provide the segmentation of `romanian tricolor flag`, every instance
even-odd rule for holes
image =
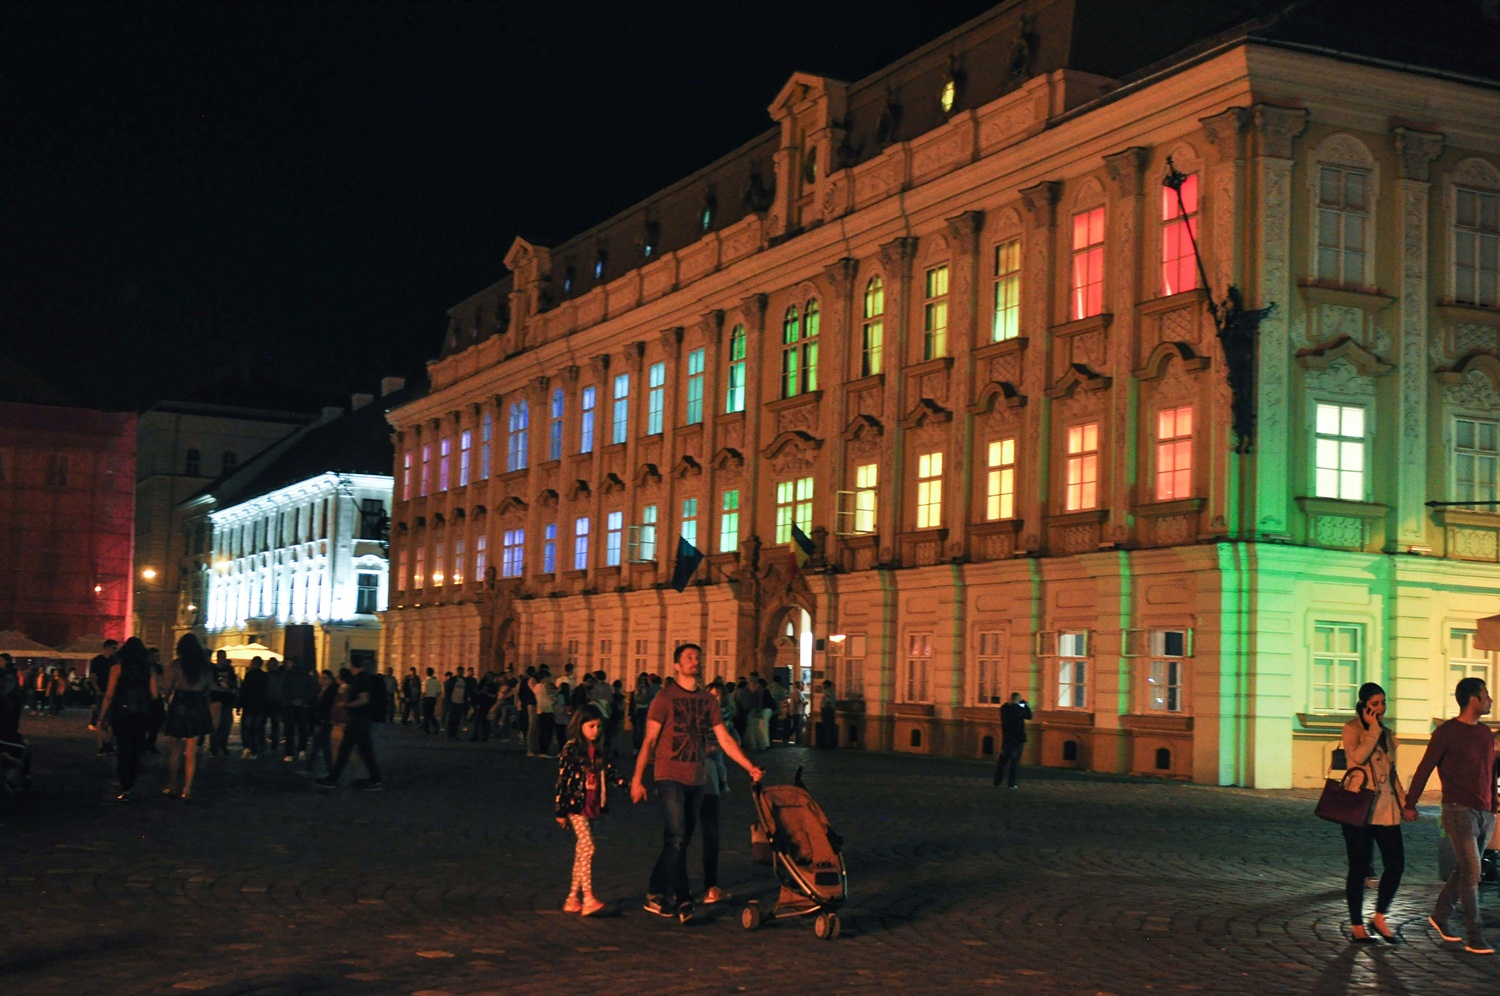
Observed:
[[[802,569],[815,551],[815,546],[809,537],[794,523],[791,527],[791,541],[789,545],[790,568],[789,573],[790,580],[795,581],[800,574]]]

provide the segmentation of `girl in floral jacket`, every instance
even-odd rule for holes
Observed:
[[[558,826],[571,827],[577,839],[570,892],[563,906],[564,912],[578,912],[587,917],[605,909],[605,903],[596,898],[592,889],[592,861],[594,849],[590,823],[606,810],[606,781],[621,787],[625,782],[616,772],[606,751],[602,735],[603,722],[601,712],[593,704],[585,704],[575,711],[568,726],[568,738],[560,754],[555,806]]]

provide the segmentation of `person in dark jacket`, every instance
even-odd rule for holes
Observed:
[[[239,702],[241,710],[242,757],[247,758],[259,755],[265,748],[265,726],[267,703],[268,674],[263,670],[264,660],[257,655],[251,660],[249,668],[241,684],[239,692]]]
[[[282,735],[284,702],[283,685],[286,674],[285,662],[272,659],[267,671],[267,683],[265,697],[265,714],[268,720],[269,730],[268,749],[274,758],[278,750]]]
[[[107,717],[115,733],[117,748],[116,766],[120,790],[116,800],[125,803],[136,798],[134,787],[139,768],[139,760],[151,721],[152,704],[159,698],[155,671],[147,648],[139,638],[130,637],[121,648],[118,659],[111,671],[101,710],[101,717]]]
[[[229,735],[233,724],[235,705],[239,687],[239,679],[225,651],[219,650],[213,665],[212,683],[209,694],[210,707],[214,722],[214,729],[210,737],[209,756],[222,756],[226,754]]]
[[[283,717],[286,738],[283,758],[288,764],[306,754],[311,733],[312,710],[319,691],[317,679],[298,658],[290,658],[289,667],[282,679]]]
[[[1032,719],[1032,711],[1019,692],[1014,692],[1008,702],[1001,706],[1000,715],[1002,742],[993,783],[998,788],[1003,778],[1011,789],[1017,788],[1018,766],[1026,744],[1025,721]]]

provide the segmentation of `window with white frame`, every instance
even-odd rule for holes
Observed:
[[[403,501],[412,499],[412,469],[413,455],[412,451],[408,450],[403,455],[402,485],[401,492]]]
[[[1060,709],[1082,709],[1086,707],[1090,664],[1088,653],[1088,634],[1084,631],[1062,631],[1057,634],[1057,704]]]
[[[509,407],[506,470],[510,472],[526,469],[527,465],[529,434],[529,405],[525,399],[513,401]]]
[[[649,671],[651,662],[650,643],[649,639],[635,639],[634,644],[634,656],[632,677]]]
[[[423,444],[421,448],[421,460],[419,490],[419,495],[423,497],[429,495],[431,478],[431,444]]]
[[[919,454],[917,464],[917,529],[941,527],[942,518],[943,452]]]
[[[524,544],[525,534],[524,529],[518,529],[505,530],[503,536],[502,559],[501,575],[505,577],[518,577],[522,575],[524,568]]]
[[[1145,708],[1147,712],[1181,713],[1185,711],[1184,682],[1186,672],[1187,634],[1182,630],[1155,630],[1150,633],[1149,654],[1145,679]]]
[[[1193,406],[1178,406],[1158,411],[1156,422],[1155,467],[1155,496],[1158,501],[1168,501],[1192,497]]]
[[[629,374],[619,374],[613,380],[613,399],[611,439],[612,445],[626,442],[628,435],[629,405]]]
[[[722,494],[718,553],[736,552],[738,548],[739,518],[739,489],[727,489]]]
[[[1069,318],[1075,320],[1092,317],[1103,313],[1105,208],[1099,207],[1077,213],[1073,217],[1071,248],[1071,270]]]
[[[594,386],[589,386],[582,389],[580,396],[580,453],[589,453],[593,451],[594,447],[595,413],[597,391]]]
[[[730,671],[731,641],[725,638],[714,638],[712,642],[712,651],[709,662],[709,673],[704,676],[711,682],[715,678],[733,679]]]
[[[801,314],[795,304],[789,306],[783,317],[782,383],[782,397],[790,397],[818,390],[818,361],[820,312],[817,299],[806,301],[805,310]]]
[[[1454,300],[1458,303],[1494,308],[1500,306],[1500,193],[1459,187],[1455,189],[1453,235],[1454,257]]]
[[[406,550],[401,550],[397,552],[396,585],[398,592],[405,592],[407,585],[407,577],[408,555]]]
[[[430,577],[431,582],[434,587],[440,587],[444,585],[447,579],[446,568],[446,546],[443,542],[434,543],[434,556],[433,567]]]
[[[451,579],[453,584],[462,585],[465,580],[465,556],[466,552],[464,539],[458,539],[454,541],[453,566]]]
[[[560,460],[562,455],[563,441],[565,402],[564,388],[558,387],[551,392],[549,411],[548,460]]]
[[[1316,622],[1313,628],[1311,711],[1317,713],[1350,712],[1357,700],[1357,691],[1362,679],[1363,625],[1329,622]]]
[[[1016,470],[1016,442],[1013,437],[990,441],[987,448],[986,499],[986,519],[992,521],[1015,518]]]
[[[680,534],[688,543],[696,548],[698,544],[697,530],[698,522],[698,498],[686,498],[682,500]]]
[[[907,640],[907,652],[904,658],[900,685],[901,701],[908,703],[931,703],[931,689],[930,685],[932,654],[932,633],[909,633]]]
[[[415,550],[413,574],[413,589],[422,590],[425,586],[425,547],[419,545]]]
[[[746,368],[746,331],[743,324],[737,324],[733,329],[730,336],[726,377],[725,413],[743,412],[745,405]]]
[[[469,482],[471,474],[472,438],[472,430],[463,430],[460,435],[459,472],[458,487],[466,487]]]
[[[1367,283],[1366,270],[1370,232],[1369,171],[1319,164],[1316,275],[1319,281],[1336,285],[1362,287]]]
[[[1198,275],[1194,243],[1197,233],[1197,223],[1199,188],[1197,174],[1189,174],[1184,178],[1179,192],[1165,186],[1162,187],[1161,213],[1161,294],[1172,295],[1195,289],[1198,285]]]
[[[490,477],[491,467],[491,445],[493,426],[493,419],[490,413],[486,412],[481,418],[481,441],[478,479],[486,480]]]
[[[1066,436],[1065,495],[1065,511],[1072,512],[1097,508],[1098,464],[1098,423],[1088,423],[1069,427]]]
[[[1021,261],[1019,239],[1009,239],[995,246],[994,257],[993,317],[991,342],[996,342],[1014,339],[1019,336]]]
[[[839,665],[833,668],[836,694],[846,700],[863,698],[863,679],[867,657],[867,636],[863,634],[848,634],[842,646],[842,655]]]
[[[590,521],[588,517],[580,517],[575,520],[575,540],[573,562],[573,569],[577,571],[587,570],[588,564],[588,554]]]
[[[664,425],[664,409],[666,366],[664,362],[658,362],[648,367],[647,428],[647,435],[662,434]]]
[[[788,481],[778,482],[776,488],[775,544],[782,546],[792,541],[791,529],[794,524],[805,534],[810,534],[811,527],[814,480],[811,476]]]
[[[1453,475],[1454,479],[1453,499],[1460,502],[1471,503],[1473,510],[1488,512],[1500,511],[1500,507],[1493,504],[1500,495],[1497,485],[1497,470],[1500,466],[1500,427],[1495,421],[1465,417],[1454,419]]]
[[[981,705],[999,704],[1003,702],[1003,684],[1005,676],[1004,635],[1001,631],[982,631],[977,634],[974,699],[975,703]]]
[[[927,269],[924,280],[923,338],[923,360],[930,360],[947,356],[949,268],[944,264]]]
[[[613,640],[601,638],[598,642],[598,655],[596,660],[597,668],[609,671],[613,669]]]
[[[860,376],[869,376],[881,373],[883,368],[883,322],[884,300],[883,282],[879,276],[874,276],[868,281],[864,293]]]
[[[655,504],[645,506],[642,510],[642,517],[635,559],[642,561],[651,561],[656,560],[658,515],[658,508]]]
[[[542,572],[546,574],[553,574],[556,570],[556,554],[557,524],[553,522],[544,524],[543,529],[542,558]]]
[[[701,348],[688,352],[685,424],[700,424],[703,420],[703,411],[705,368],[705,350]]]
[[[606,566],[619,566],[621,562],[623,531],[623,512],[615,511],[607,514],[606,525]]]
[[[485,575],[487,567],[487,538],[484,534],[476,537],[475,552],[475,574],[477,579],[486,580]]]
[[[855,471],[854,533],[867,534],[876,532],[877,512],[878,463],[857,464]]]
[[[450,471],[451,439],[447,437],[442,437],[439,442],[438,479],[438,492],[448,491],[450,484]]]
[[[1456,687],[1458,682],[1467,678],[1477,678],[1485,682],[1488,687],[1493,688],[1494,652],[1479,649],[1476,644],[1478,634],[1476,630],[1464,628],[1450,628],[1448,646],[1448,673],[1444,689],[1450,691]],[[1458,714],[1459,708],[1453,695],[1445,694],[1443,698],[1445,706],[1445,716],[1452,717]]]
[[[1315,497],[1357,501],[1365,500],[1365,457],[1366,439],[1365,412],[1362,406],[1318,402],[1315,413]]]

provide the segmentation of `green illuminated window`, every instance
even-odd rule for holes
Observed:
[[[685,423],[690,425],[701,423],[703,419],[704,375],[705,365],[705,350],[700,348],[689,352],[688,356],[686,412]]]
[[[743,412],[745,405],[746,364],[746,328],[741,324],[735,326],[731,334],[729,348],[729,360],[727,368],[725,413]]]
[[[815,480],[810,476],[790,481],[779,482],[776,486],[776,496],[775,543],[779,545],[790,543],[792,539],[791,530],[794,523],[805,534],[810,536],[812,527],[812,505]]]
[[[790,306],[785,313],[783,323],[782,383],[782,397],[789,397],[818,390],[818,338],[820,323],[819,305],[816,299],[807,301],[804,312],[800,314],[796,305]]]
[[[1365,411],[1359,406],[1320,403],[1316,405],[1315,428],[1315,493],[1317,497],[1356,501],[1365,500]]]
[[[1345,712],[1351,710],[1356,702],[1362,671],[1363,626],[1355,624],[1330,623],[1320,622],[1314,626],[1312,665],[1312,692],[1311,711],[1319,713]]]
[[[732,489],[723,491],[721,505],[720,532],[718,552],[722,553],[735,552],[738,548],[739,514],[739,489]]]
[[[854,532],[858,534],[867,534],[875,532],[876,524],[878,473],[878,463],[869,463],[856,466],[854,522]]]
[[[1500,427],[1493,421],[1466,418],[1455,419],[1454,488],[1453,498],[1461,502],[1472,502],[1474,510],[1486,512],[1500,511],[1500,507],[1493,504],[1500,495],[1497,485],[1497,467],[1500,463]]]
[[[994,311],[992,333],[992,341],[1002,341],[1017,338],[1019,334],[1020,282],[1020,242],[1016,238],[1001,243],[995,247],[994,278]]]
[[[863,306],[863,330],[861,364],[861,377],[882,373],[884,295],[882,280],[877,276],[870,279],[865,291]]]

